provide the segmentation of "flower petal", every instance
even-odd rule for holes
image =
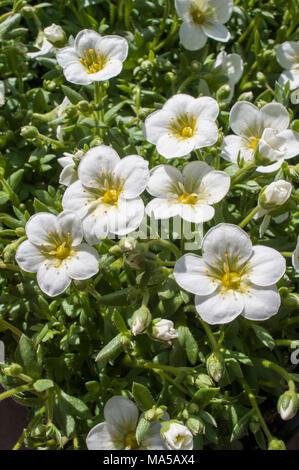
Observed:
[[[298,155],[299,153],[299,133],[295,131],[288,129],[279,133],[277,136],[280,140],[284,141],[284,142],[280,148],[284,155],[283,156],[284,159],[289,159],[294,157]]]
[[[187,22],[190,18],[190,8],[192,4],[192,0],[175,0],[175,7],[178,14],[183,20],[187,20]]]
[[[120,236],[125,235],[137,229],[141,223],[144,216],[144,204],[141,198],[137,197],[138,198],[127,200],[123,199],[119,199],[118,204],[114,211],[110,211],[107,215],[108,221],[108,228],[110,233]]]
[[[209,3],[212,9],[213,13],[213,19],[219,23],[225,24],[230,18],[232,13],[233,5],[233,0],[209,0]]]
[[[156,219],[168,219],[175,216],[179,215],[180,211],[179,204],[175,201],[159,198],[155,198],[148,203],[145,209],[146,214],[150,217],[152,216]]]
[[[152,422],[144,438],[142,441],[142,445],[141,449],[148,450],[167,450],[169,449],[166,443],[162,437],[160,432],[161,430],[161,425],[159,421],[155,421],[153,422]]]
[[[109,429],[110,426],[112,426],[119,430],[119,432],[127,433],[132,431],[135,432],[137,424],[139,412],[136,406],[132,401],[125,397],[121,396],[114,396],[108,400],[104,408],[104,417]]]
[[[173,274],[177,283],[185,290],[194,294],[203,295],[207,295],[211,294],[215,291],[217,287],[217,283],[212,283],[212,278],[207,275],[208,268],[203,258],[196,255],[191,254],[187,254],[178,259],[174,268]]]
[[[57,231],[61,238],[66,240],[71,239],[72,241],[72,245],[76,246],[80,244],[83,238],[83,231],[82,224],[80,219],[76,213],[71,211],[62,211],[58,216],[56,220],[57,227]]]
[[[80,62],[79,61],[79,59],[78,55],[73,47],[66,47],[61,49],[57,52],[56,57],[58,64],[63,68],[65,68],[71,64]]]
[[[240,315],[244,308],[244,301],[242,295],[237,292],[229,291],[221,295],[219,289],[211,295],[201,296],[195,296],[195,306],[197,311],[201,318],[209,324],[224,324],[233,321],[236,317]]]
[[[76,51],[80,56],[84,56],[84,51],[89,51],[89,49],[95,49],[95,46],[98,40],[101,39],[101,35],[95,31],[87,29],[84,29],[79,32],[76,37],[74,43],[74,47]]]
[[[122,179],[124,181],[121,194],[123,198],[130,199],[135,198],[141,194],[144,191],[149,180],[150,173],[149,172],[148,163],[143,157],[136,155],[129,155],[119,161],[114,170],[115,178]]]
[[[169,197],[173,197],[176,193],[175,189],[176,189],[178,182],[183,182],[183,178],[181,172],[176,168],[170,165],[159,165],[150,170],[150,178],[147,187],[147,191],[153,196],[160,198]]]
[[[169,133],[171,121],[171,116],[170,112],[162,109],[163,110],[158,110],[152,113],[146,118],[143,131],[145,136],[146,140],[153,144],[155,144],[158,142],[159,138],[168,133]]]
[[[299,235],[297,239],[297,244],[295,250],[292,255],[292,263],[294,268],[298,273],[299,271]]]
[[[290,90],[296,90],[299,86],[299,65],[298,63],[297,67],[290,70],[287,70],[282,73],[279,78],[279,83],[284,86],[289,82],[290,84]]]
[[[102,70],[99,71],[94,73],[89,74],[89,77],[91,82],[98,81],[105,81],[116,76],[120,74],[121,71],[123,66],[121,61],[117,59],[111,59],[110,61],[106,63]]]
[[[55,267],[53,265],[48,259],[47,262],[42,264],[39,268],[37,272],[37,281],[41,290],[49,296],[54,297],[64,292],[70,284],[71,280],[67,274],[64,267],[53,268]]]
[[[269,286],[275,284],[284,275],[286,268],[286,263],[284,257],[276,250],[272,248],[265,246],[260,245],[258,246],[253,246],[253,251],[252,255],[250,259],[250,268],[249,275],[248,279],[253,283],[259,286]]]
[[[194,137],[195,144],[194,148],[196,149],[211,146],[217,142],[218,138],[218,128],[215,122],[210,120],[202,119],[198,119],[196,126],[196,131]]]
[[[230,162],[237,163],[239,154],[245,161],[253,160],[254,150],[249,148],[247,140],[237,135],[228,135],[223,140],[221,157]]]
[[[115,35],[108,35],[100,38],[97,42],[96,47],[100,49],[100,52],[109,58],[117,59],[122,62],[127,58],[128,52],[128,43],[125,38]]]
[[[270,165],[262,166],[258,166],[256,169],[257,172],[264,173],[271,173],[278,170],[281,166],[284,160],[283,158],[281,159],[280,159],[276,162]]]
[[[30,242],[36,245],[40,246],[42,243],[48,246],[53,245],[53,241],[50,234],[56,231],[56,216],[52,214],[45,212],[41,212],[31,216],[26,225],[26,233],[28,238]]]
[[[88,434],[86,438],[86,445],[89,450],[118,450],[123,449],[123,445],[122,441],[114,437],[112,432],[110,433],[107,425],[104,421],[103,423],[98,424],[91,429]]]
[[[183,174],[183,182],[186,189],[188,193],[196,192],[198,191],[202,180],[204,176],[208,173],[214,169],[207,164],[207,163],[199,161],[194,161],[189,163],[184,167]]]
[[[15,258],[18,264],[24,271],[28,272],[33,273],[37,272],[40,265],[44,262],[45,258],[41,253],[39,248],[31,243],[27,240],[22,242],[18,248],[16,252]]]
[[[65,185],[65,186],[69,186],[74,183],[78,179],[77,172],[74,168],[74,165],[68,164],[70,165],[65,166],[60,174],[59,179],[59,183]]]
[[[200,200],[199,202],[193,205],[187,204],[180,204],[180,216],[185,220],[189,222],[198,223],[202,223],[210,220],[214,217],[215,211],[213,207],[207,204],[203,204]]]
[[[185,48],[192,51],[198,50],[204,47],[207,41],[207,36],[206,36],[202,27],[198,25],[194,25],[193,23],[185,22],[181,25],[179,32],[180,41]]]
[[[66,190],[63,197],[62,201],[62,205],[64,210],[68,210],[74,212],[82,219],[90,211],[90,207],[94,198],[92,194],[87,190],[89,189],[83,187],[80,181],[76,181],[76,182],[69,186]]]
[[[287,41],[282,44],[277,48],[276,53],[276,57],[279,64],[285,69],[290,69],[297,65],[298,65],[299,48],[299,44],[297,42],[291,41]]]
[[[190,95],[181,93],[182,94],[178,94],[174,95],[169,99],[167,101],[164,105],[162,109],[167,112],[170,113],[171,117],[180,117],[180,116],[185,114],[191,104],[192,104],[197,100],[191,96]]]
[[[207,194],[205,197],[205,201],[209,204],[213,204],[217,203],[223,199],[228,192],[230,187],[230,183],[231,181],[229,175],[222,171],[211,171],[205,175],[202,180],[201,188],[203,192]]]
[[[275,286],[261,287],[250,285],[249,288],[250,292],[243,296],[244,306],[244,310],[241,315],[250,320],[259,321],[267,320],[277,313],[279,309],[281,301],[280,296]]]
[[[168,135],[166,134],[160,138],[157,144],[157,150],[163,157],[168,158],[172,158],[181,157],[186,155],[190,153],[195,147],[195,138],[183,139],[179,139],[173,135]]]
[[[202,25],[205,34],[209,37],[213,39],[222,42],[226,42],[230,40],[231,35],[227,28],[223,25],[210,19],[205,21]]]
[[[79,62],[74,62],[66,66],[63,70],[65,77],[69,82],[80,85],[87,85],[91,83],[92,83],[91,74],[88,74],[85,69],[83,65],[78,61]]]
[[[264,129],[263,125],[262,116],[258,108],[249,102],[243,101],[235,103],[230,112],[230,124],[233,132],[239,136],[246,137],[261,137],[262,133]]]
[[[289,114],[286,108],[282,104],[278,103],[270,103],[261,108],[261,112],[264,128],[271,128],[276,130],[280,132],[286,130],[289,125],[290,119]]]
[[[91,148],[85,155],[81,161],[78,168],[78,172],[79,178],[82,184],[87,187],[94,188],[98,183],[101,187],[103,183],[103,175],[109,175],[113,172],[115,167],[120,161],[120,159],[116,151],[115,151],[110,147],[105,145],[102,145]]]
[[[210,97],[202,97],[195,99],[188,105],[187,110],[192,116],[196,116],[197,118],[205,120],[214,121],[217,119],[219,112],[219,106],[216,100]]]
[[[72,279],[81,280],[88,279],[97,273],[99,269],[99,257],[98,253],[95,248],[94,248],[84,243],[77,247],[76,248],[76,254],[68,261],[67,266],[67,273]]]
[[[235,225],[226,223],[222,223],[213,227],[208,231],[203,240],[202,252],[205,259],[210,263],[213,261],[222,265],[226,257],[226,252],[231,263],[237,262],[240,265],[246,262],[252,253],[252,244],[250,239],[244,230]]]

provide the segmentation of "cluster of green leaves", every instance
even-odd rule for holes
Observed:
[[[275,57],[275,46],[287,40],[298,40],[299,5],[297,0],[236,0],[229,28],[233,37],[224,50],[240,54],[244,62],[244,73],[230,105],[221,101],[221,88],[229,78],[212,69],[217,54],[224,46],[209,40],[204,49],[194,52],[184,50],[178,40],[179,21],[172,0],[76,0],[44,2],[16,0],[2,0],[0,22],[0,68],[5,87],[5,104],[1,107],[0,126],[0,245],[0,323],[1,339],[5,342],[7,362],[0,367],[0,384],[19,402],[29,407],[32,421],[16,447],[24,440],[29,448],[85,448],[85,436],[92,426],[103,420],[103,407],[111,396],[122,394],[134,400],[144,412],[154,406],[165,406],[171,417],[185,422],[195,434],[195,448],[239,448],[243,446],[267,448],[267,444],[256,409],[252,408],[244,381],[251,390],[273,434],[279,433],[281,422],[276,410],[276,401],[287,388],[285,377],[272,368],[263,366],[262,359],[281,367],[292,381],[299,382],[299,377],[290,361],[290,342],[299,339],[298,299],[291,294],[298,286],[298,278],[289,262],[286,275],[280,283],[283,304],[278,315],[261,325],[241,318],[226,326],[214,329],[212,333],[223,361],[221,379],[216,383],[208,374],[207,361],[212,351],[211,339],[194,311],[194,297],[179,289],[173,278],[170,268],[182,249],[174,239],[172,245],[142,242],[140,251],[125,255],[115,240],[106,240],[97,247],[100,254],[100,272],[91,283],[75,283],[61,296],[52,300],[39,291],[34,275],[22,273],[14,261],[16,248],[25,238],[25,223],[33,213],[45,210],[57,215],[62,209],[61,200],[64,188],[58,184],[60,167],[56,160],[64,153],[87,148],[101,142],[112,146],[121,155],[142,154],[152,166],[166,162],[143,137],[142,128],[145,117],[158,108],[174,93],[183,92],[196,96],[209,94],[218,100],[220,137],[216,145],[202,153],[208,163],[234,176],[241,168],[219,160],[219,150],[223,134],[229,133],[229,109],[235,101],[247,99],[260,107],[274,100],[288,107],[292,120],[292,128],[299,131],[299,111],[289,103],[289,89],[284,89],[276,82],[281,71]],[[67,83],[53,55],[31,59],[25,54],[34,50],[33,45],[39,32],[52,23],[61,25],[68,36],[74,37],[83,28],[95,29],[102,34],[119,34],[127,38],[130,48],[122,74],[105,85],[105,95],[99,106],[95,102],[93,85],[81,87]],[[272,181],[271,175],[259,175],[251,169],[235,181],[226,199],[216,206],[216,217],[204,226],[204,231],[222,221],[238,224],[256,205],[260,189]],[[287,252],[294,249],[299,229],[298,189],[287,204],[281,207],[273,216],[289,211],[289,219],[277,225],[273,219],[263,238],[259,239],[259,223],[251,221],[246,228],[254,244],[261,243]],[[154,317],[170,318],[180,335],[172,347],[145,334],[132,337],[130,331],[132,314],[140,307],[143,295],[149,295],[148,307]],[[298,182],[296,168],[285,162],[275,178]],[[65,95],[71,102],[63,114],[58,112]],[[176,159],[172,163],[180,169],[187,159]],[[24,126],[35,126],[32,134],[23,132]],[[63,139],[57,139],[57,126],[63,134]]]

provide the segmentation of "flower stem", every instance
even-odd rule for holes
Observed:
[[[211,344],[213,351],[218,359],[223,363],[224,361],[223,357],[217,342],[213,333],[208,324],[203,320],[199,317],[199,321],[200,321]]]
[[[158,244],[167,248],[174,254],[177,259],[180,258],[181,254],[180,250],[178,249],[176,245],[168,240],[160,239],[156,239],[149,241],[147,244],[148,247],[152,246],[150,245]]]
[[[244,173],[250,169],[251,169],[255,166],[255,162],[249,162],[241,168],[231,179],[231,187],[235,184],[243,174]]]
[[[293,253],[291,252],[280,252],[281,255],[285,257],[292,257]]]
[[[26,391],[32,388],[32,385],[30,384],[27,384],[19,386],[7,391],[0,394],[0,401],[4,400],[4,399],[8,398],[13,395],[21,392]]]
[[[5,328],[10,330],[11,331],[16,335],[19,337],[21,337],[23,333],[17,328],[5,320],[0,317],[0,325]],[[1,264],[0,266],[1,268]]]
[[[23,432],[15,445],[12,450],[19,450],[27,434],[29,434],[31,431],[36,425],[45,411],[45,406],[43,406],[36,414],[28,426]]]
[[[259,210],[259,206],[256,207],[249,213],[247,217],[243,219],[243,220],[239,225],[240,228],[243,228],[254,216],[258,211]]]
[[[258,417],[259,420],[262,428],[267,438],[268,442],[272,441],[272,436],[262,415],[254,395],[251,390],[248,384],[244,378],[240,378],[240,381],[243,387],[246,392],[253,409]]]
[[[288,384],[289,390],[296,393],[296,389],[294,381],[293,381],[291,376],[287,371],[277,364],[265,359],[254,358],[253,361],[254,362],[258,364],[263,365],[262,366],[273,370],[283,377],[286,380]]]

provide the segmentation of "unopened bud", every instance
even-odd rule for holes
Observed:
[[[53,23],[51,26],[45,28],[44,31],[45,36],[47,39],[49,41],[54,45],[58,47],[62,47],[65,43],[66,37],[64,30],[60,26]]]
[[[229,98],[231,91],[231,87],[228,85],[230,84],[227,84],[223,85],[218,89],[216,94],[217,100],[218,101],[223,101]]]
[[[283,441],[276,438],[272,438],[270,442],[269,443],[268,450],[286,450],[286,447]]]
[[[198,374],[198,375],[195,379],[195,385],[200,388],[209,388],[214,386],[214,383],[210,376],[206,374]]]
[[[152,317],[150,312],[147,307],[143,305],[136,311],[134,313],[132,318],[131,329],[134,336],[140,334],[150,325]]]
[[[205,430],[205,426],[202,420],[199,418],[195,416],[190,416],[187,421],[186,423],[193,435],[202,434],[203,434]]]
[[[283,420],[289,420],[293,418],[297,413],[299,406],[299,401],[296,393],[294,392],[288,391],[279,397],[277,408],[280,415]]]
[[[299,294],[292,292],[290,292],[288,288],[284,287],[281,287],[279,290],[279,295],[280,293],[282,303],[283,305],[292,309],[294,309],[299,308]]]
[[[207,359],[206,363],[206,367],[209,375],[215,382],[219,382],[223,377],[225,373],[225,367],[224,362],[217,358],[216,354],[212,353]]]
[[[172,340],[178,338],[178,334],[174,327],[174,325],[172,321],[165,319],[155,319],[152,323],[151,333],[154,338],[159,340],[162,341],[167,341],[167,342]]]
[[[21,372],[22,374],[23,369],[22,368],[19,364],[14,363],[9,366],[5,368],[4,368],[3,372],[8,376],[18,376]]]
[[[23,137],[27,139],[31,139],[37,137],[39,133],[37,128],[33,126],[23,126],[21,129],[20,133]]]
[[[263,188],[260,194],[259,199],[259,204],[263,209],[270,210],[276,207],[284,204],[289,198],[291,194],[293,186],[288,182],[284,180],[280,180],[278,181],[273,181],[270,185]]]

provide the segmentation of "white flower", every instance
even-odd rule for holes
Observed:
[[[167,341],[167,342],[172,340],[178,338],[178,334],[174,327],[174,325],[172,321],[165,319],[157,319],[153,321],[152,332],[152,336],[156,339],[160,340],[161,341]]]
[[[99,257],[97,251],[93,248],[82,242],[83,236],[83,231],[80,219],[73,213],[65,210],[56,217],[52,214],[43,212],[33,215],[26,224],[26,232],[28,239],[19,246],[16,253],[16,260],[20,267],[25,271],[33,273],[37,273],[37,281],[41,290],[51,297],[56,296],[65,291],[70,284],[72,279],[79,280],[84,280],[89,278],[98,272],[98,261]]]
[[[210,229],[204,237],[202,248],[202,257],[191,254],[186,254],[177,261],[174,271],[174,275],[177,282],[183,289],[196,294],[195,301],[196,309],[202,319],[211,324],[221,324],[230,322],[241,314],[248,319],[261,321],[269,318],[276,314],[280,305],[280,297],[275,284],[284,274],[286,265],[285,260],[276,250],[266,246],[253,246],[249,237],[240,227],[230,224],[222,223]]]
[[[26,55],[33,59],[41,56],[45,56],[51,52],[53,52],[55,49],[52,43],[49,42],[46,38],[43,32],[40,32],[34,44],[34,46],[39,50],[36,52],[30,52]]]
[[[291,194],[293,186],[288,182],[284,180],[279,180],[273,182],[265,188],[260,195],[259,202],[263,209],[271,209],[277,206],[283,205],[289,198]]]
[[[59,64],[63,69],[64,75],[69,82],[81,85],[87,85],[95,81],[105,81],[118,75],[122,69],[122,64],[126,58],[128,53],[128,43],[124,38],[114,35],[102,36],[94,31],[85,29],[78,33],[75,39],[73,47],[66,47],[58,51],[56,58]]]
[[[65,110],[72,104],[68,98],[66,97],[64,97],[64,98],[60,105],[56,108],[57,112],[57,118],[62,118],[65,114]],[[60,125],[57,126],[56,135],[58,140],[62,140],[63,139],[64,131],[63,127]]]
[[[69,153],[65,152],[63,153],[64,157],[58,158],[58,162],[63,168],[59,178],[59,183],[69,187],[73,183],[78,180],[77,167],[83,156],[84,152],[79,150],[73,155]]]
[[[185,48],[192,51],[200,49],[205,46],[208,37],[223,42],[227,42],[230,38],[230,33],[224,25],[231,17],[233,5],[233,0],[175,0],[175,6],[179,16],[183,19],[183,23],[180,28],[179,34],[181,42]]]
[[[213,98],[207,97],[202,97],[196,99],[189,95],[183,94],[178,94],[169,99],[164,105],[162,109],[150,114],[146,119],[144,125],[144,134],[146,139],[157,146],[157,151],[166,158],[171,158],[180,157],[188,154],[193,150],[209,146],[215,144],[218,138],[218,129],[215,121],[219,113],[219,108],[217,103]]]
[[[259,110],[255,105],[245,101],[241,101],[236,103],[232,108],[230,114],[230,126],[236,135],[229,135],[224,138],[223,147],[221,156],[230,162],[237,163],[239,154],[245,161],[252,161],[256,158],[259,165],[256,170],[263,173],[269,173],[278,170],[285,159],[289,159],[295,156],[299,153],[299,133],[288,129],[290,120],[288,111],[285,107],[278,103],[269,103]]]
[[[295,250],[292,255],[292,263],[294,268],[298,273],[299,271],[299,235],[297,239],[297,244]]]
[[[299,42],[289,41],[290,42],[285,42],[278,47],[276,51],[276,57],[278,62],[285,71],[280,75],[279,82],[284,86],[288,81],[290,85],[290,90],[294,90],[299,88]]]
[[[150,217],[152,213],[156,219],[165,219],[179,215],[185,220],[192,222],[199,223],[207,221],[213,218],[215,212],[212,205],[220,201],[228,192],[230,185],[230,177],[225,173],[221,171],[217,171],[204,162],[194,161],[186,165],[182,173],[174,167],[169,165],[159,165],[151,170],[147,191],[155,198],[146,205],[146,212]]]
[[[0,83],[0,106],[3,106],[5,103],[5,86],[4,81],[1,80]]]
[[[105,404],[104,411],[105,422],[98,424],[91,429],[86,439],[86,443],[89,450],[166,450],[167,447],[160,435],[161,426],[159,421],[153,421],[140,446],[136,442],[136,429],[138,422],[139,413],[135,404],[130,400],[122,396],[114,396]]]
[[[175,450],[193,450],[193,438],[192,434],[189,429],[185,426],[181,424],[174,421],[167,422],[166,430],[161,432],[163,437],[167,443],[170,449]]]
[[[225,103],[229,103],[234,95],[234,88],[235,86],[241,78],[243,73],[243,61],[240,55],[235,53],[231,54],[227,54],[224,50],[218,54],[213,69],[219,69],[223,74],[228,76],[230,89],[231,89],[229,96],[222,101]]]
[[[45,36],[47,40],[54,44],[58,44],[58,45],[64,42],[65,40],[65,34],[61,26],[57,25],[53,23],[51,26],[45,28],[44,31]]]
[[[144,191],[149,179],[148,162],[138,155],[131,155],[121,159],[111,147],[100,145],[89,150],[79,164],[78,173],[79,180],[67,188],[62,201],[63,208],[76,212],[82,220],[85,238],[90,244],[94,243],[110,234],[125,235],[135,230],[141,223],[144,213],[144,205],[142,199],[138,196]]]

